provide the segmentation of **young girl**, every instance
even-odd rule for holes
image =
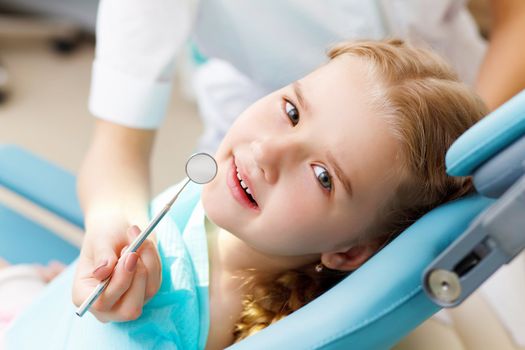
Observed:
[[[447,177],[443,158],[452,142],[487,112],[481,100],[462,83],[444,62],[429,52],[392,40],[384,42],[341,43],[329,50],[330,61],[305,77],[261,99],[246,110],[230,129],[216,154],[218,173],[214,181],[202,187],[192,185],[157,230],[158,250],[162,265],[162,283],[156,295],[146,303],[144,264],[139,254],[134,253],[120,259],[108,288],[86,316],[77,319],[68,299],[73,276],[72,268],[58,278],[39,299],[12,326],[7,339],[12,348],[30,347],[45,337],[48,348],[194,348],[221,349],[254,333],[305,305],[358,267],[419,217],[437,205],[471,192],[470,179]],[[97,272],[83,270],[79,265],[73,296],[74,304],[79,305],[98,282]],[[102,321],[136,319],[131,322],[102,324],[93,315]],[[174,189],[170,189],[156,201],[158,208]],[[133,226],[128,232],[130,241],[139,231]],[[116,318],[115,309],[125,313],[125,318]],[[53,331],[44,325],[53,323]]]

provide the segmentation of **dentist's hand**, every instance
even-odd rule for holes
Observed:
[[[136,253],[129,253],[121,257],[124,250],[135,238],[141,232],[137,226],[131,226],[124,220],[116,221],[114,216],[110,219],[102,220],[96,220],[96,224],[87,229],[81,251],[75,276],[72,295],[74,304],[78,307],[99,283],[111,275],[111,279],[107,287],[91,307],[89,311],[99,320],[103,322],[114,321],[127,321],[136,319],[141,315],[144,304],[155,295],[161,285],[161,264],[154,236],[150,235]]]

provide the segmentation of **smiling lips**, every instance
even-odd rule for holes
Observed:
[[[254,196],[253,189],[254,188],[250,189],[248,180],[246,176],[241,175],[242,171],[240,172],[235,163],[233,158],[229,173],[227,177],[227,184],[234,198],[243,206],[252,209],[258,210],[259,208]]]

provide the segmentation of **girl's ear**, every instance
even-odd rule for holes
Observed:
[[[330,269],[344,271],[354,271],[370,258],[377,250],[379,248],[377,244],[371,242],[368,244],[361,244],[353,246],[342,252],[321,253],[321,261],[323,265]]]

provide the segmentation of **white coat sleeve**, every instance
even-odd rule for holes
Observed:
[[[89,109],[96,117],[129,127],[151,129],[158,127],[165,115],[170,95],[175,56],[184,44],[191,29],[195,11],[194,1],[188,0],[101,0],[98,11],[96,35],[97,41],[92,73],[91,89],[89,100]]]

